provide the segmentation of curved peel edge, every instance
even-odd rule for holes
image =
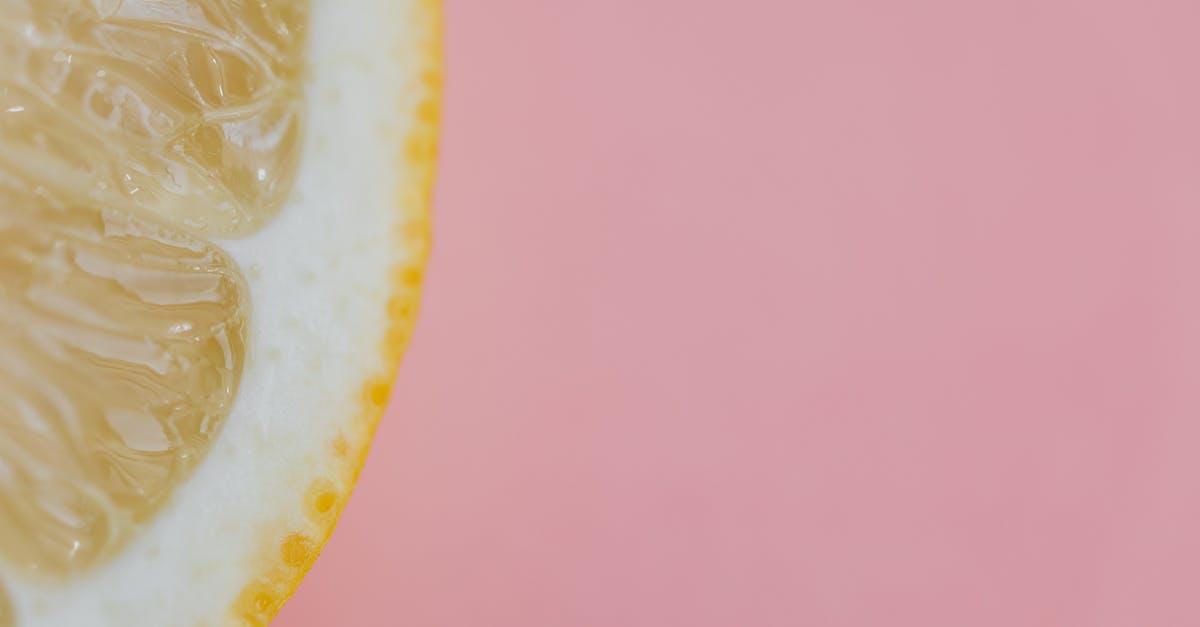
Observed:
[[[387,327],[379,347],[384,368],[362,382],[360,402],[355,415],[346,421],[346,430],[328,442],[329,457],[335,460],[329,476],[315,478],[301,497],[306,517],[300,521],[278,521],[261,529],[262,551],[255,559],[259,562],[229,611],[230,623],[250,626],[267,625],[293,595],[330,538],[364,466],[373,437],[391,394],[391,389],[416,322],[425,267],[431,242],[430,216],[437,152],[443,79],[442,14],[441,0],[416,0],[412,3],[410,31],[415,35],[410,43],[394,52],[410,57],[418,68],[404,87],[405,110],[401,113],[414,121],[400,149],[403,168],[395,193],[401,216],[395,236],[404,256],[390,271],[391,294],[386,302]]]

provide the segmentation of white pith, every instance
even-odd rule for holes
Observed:
[[[304,494],[315,479],[337,476],[329,445],[359,413],[363,381],[388,369],[380,349],[387,326],[386,300],[390,292],[392,267],[412,253],[402,248],[399,182],[406,166],[402,143],[413,122],[411,95],[406,92],[420,69],[414,41],[423,35],[412,24],[415,0],[312,0],[307,75],[308,117],[304,153],[293,198],[274,221],[257,234],[241,240],[216,240],[238,263],[248,283],[252,303],[247,362],[233,411],[204,461],[147,528],[138,533],[117,558],[66,584],[35,583],[19,573],[3,572],[3,581],[14,607],[17,627],[171,626],[223,625],[240,591],[264,568],[263,557],[278,551],[279,534],[304,524]]]

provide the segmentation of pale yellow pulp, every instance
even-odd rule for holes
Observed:
[[[243,367],[248,295],[236,265],[207,239],[247,235],[268,222],[289,195],[299,155],[303,108],[301,89],[306,0],[0,0],[0,557],[40,579],[59,579],[85,570],[115,553],[155,512],[204,455],[229,412]]]

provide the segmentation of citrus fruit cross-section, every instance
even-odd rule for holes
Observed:
[[[415,0],[0,0],[0,586],[0,626],[265,624],[290,594],[325,542],[357,476],[414,319],[427,241],[427,219],[440,85],[437,5]]]

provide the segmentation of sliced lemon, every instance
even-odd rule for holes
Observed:
[[[361,466],[413,323],[428,240],[427,220],[440,90],[439,6],[426,0],[0,0],[0,539],[0,627],[266,624],[290,595],[328,537]]]

